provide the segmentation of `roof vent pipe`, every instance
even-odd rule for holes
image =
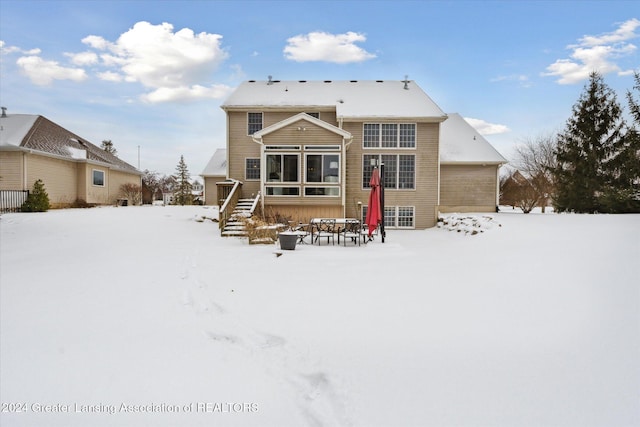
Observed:
[[[268,81],[267,83],[268,85],[272,85],[273,84],[272,77],[270,74],[268,77]]]
[[[6,113],[7,107],[0,107],[2,111],[0,117],[5,118],[7,117]]]
[[[406,90],[410,90],[409,89],[408,85],[410,81],[409,82],[408,77],[409,76],[405,75],[405,80],[403,81],[404,85],[404,89]]]

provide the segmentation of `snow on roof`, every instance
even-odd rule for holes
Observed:
[[[227,149],[217,149],[211,158],[203,171],[200,175],[204,177],[209,176],[226,176],[226,167],[227,163],[226,158]]]
[[[446,121],[440,124],[440,159],[441,163],[507,163],[507,161],[488,141],[459,114],[455,113],[450,113]]]
[[[392,80],[362,81],[353,80],[349,81],[308,81],[304,80],[292,81],[255,81],[251,80],[242,83],[222,105],[222,109],[275,107],[335,108],[338,118],[414,118],[442,120],[447,116],[413,80],[405,82]]]
[[[12,114],[1,118],[0,135],[0,146],[20,146],[27,133],[33,126],[39,115],[17,114]]]

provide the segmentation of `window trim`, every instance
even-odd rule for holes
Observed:
[[[256,132],[261,131],[264,127],[264,116],[263,112],[259,112],[252,111],[248,112],[247,112],[246,116],[247,122],[247,136],[251,136]],[[258,123],[251,123],[250,119],[250,115],[252,115],[253,114],[259,114],[261,119],[260,122],[260,129],[255,130],[255,131],[250,133],[250,127],[252,124],[255,125]]]
[[[417,177],[417,154],[399,153],[366,153],[362,155],[362,190],[369,190],[369,180],[365,178],[365,172],[370,168],[369,164],[365,163],[365,157],[369,159],[372,157],[378,157],[378,164],[380,164],[382,156],[394,156],[396,159],[395,181],[396,185],[393,187],[389,187],[385,186],[385,190],[410,191],[416,191],[417,189],[416,185]],[[413,158],[413,188],[404,188],[400,186],[400,170],[399,166],[400,156],[408,156]],[[387,174],[389,170],[385,169],[385,174]],[[368,175],[370,178],[370,173]]]
[[[310,186],[320,186],[324,187],[333,185],[337,185],[341,184],[341,172],[342,166],[340,153],[334,152],[318,152],[314,153],[304,153],[304,166],[303,171],[304,175],[303,180],[304,184],[310,184]],[[337,161],[338,165],[337,170],[337,181],[333,182],[329,181],[308,181],[308,156],[321,156],[323,164],[325,156],[337,156],[338,160]],[[324,179],[324,176],[320,177]]]
[[[363,150],[370,150],[374,149],[379,150],[417,150],[417,141],[418,137],[417,132],[417,123],[413,122],[364,122],[362,125],[362,146]],[[391,146],[385,146],[383,143],[384,137],[383,126],[395,125],[396,127],[395,145]],[[401,130],[403,125],[409,125],[413,126],[413,145],[408,147],[401,144],[402,138],[401,139],[402,134]],[[373,146],[369,146],[365,144],[365,126],[377,126],[377,145]]]
[[[261,177],[261,163],[262,163],[260,158],[252,157],[249,157],[245,158],[245,180],[250,181],[260,181]],[[257,161],[257,174],[258,172],[257,178],[249,178],[247,173],[250,169],[249,170],[248,163],[250,161]]]
[[[104,170],[96,169],[92,169],[92,185],[98,187],[105,187],[106,185],[106,174]],[[96,172],[102,174],[102,183],[100,184],[96,184]]]

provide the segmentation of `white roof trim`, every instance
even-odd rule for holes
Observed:
[[[298,121],[303,120],[337,134],[342,136],[345,139],[352,139],[352,134],[349,132],[316,118],[304,113],[300,113],[258,131],[253,134],[254,139],[261,139],[263,136],[290,125]]]

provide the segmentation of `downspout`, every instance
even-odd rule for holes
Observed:
[[[264,218],[264,208],[265,204],[264,202],[266,174],[266,167],[265,160],[264,148],[264,144],[261,137],[256,137],[251,134],[252,141],[260,145],[260,195],[259,193],[262,209],[261,213]]]

